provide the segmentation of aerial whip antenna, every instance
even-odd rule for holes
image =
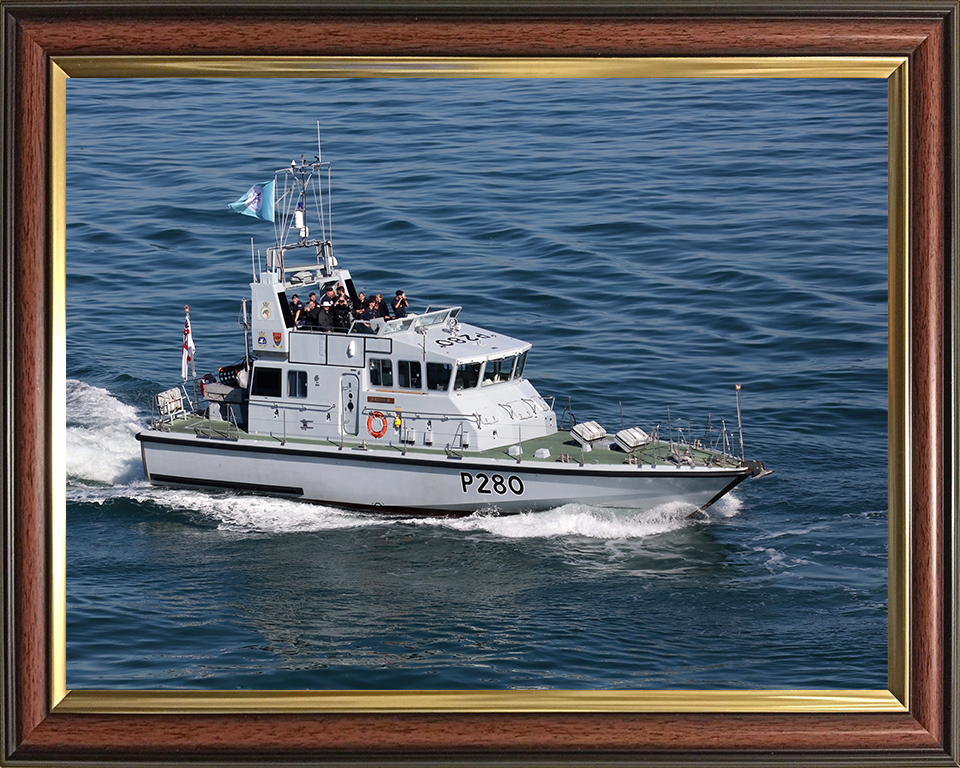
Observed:
[[[739,383],[735,385],[736,387],[737,410],[739,435],[741,452],[741,462],[744,458],[744,451],[743,434],[740,401],[740,392],[741,386]]]

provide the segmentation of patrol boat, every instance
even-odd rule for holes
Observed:
[[[332,331],[299,325],[290,306],[292,296],[341,288],[356,306],[358,295],[350,272],[338,264],[328,230],[330,165],[319,157],[278,170],[272,182],[258,185],[230,208],[274,223],[278,239],[254,268],[249,318],[244,298],[242,312],[246,353],[239,363],[219,368],[217,374],[188,378],[189,314],[186,318],[183,383],[156,395],[152,424],[138,435],[146,478],[151,484],[260,493],[344,507],[408,514],[514,513],[543,511],[572,503],[637,512],[671,501],[703,511],[748,478],[770,474],[762,462],[743,459],[741,427],[738,456],[735,435],[722,424],[694,437],[689,430],[630,427],[610,434],[595,421],[577,423],[569,407],[558,418],[552,402],[540,395],[525,374],[531,343],[468,322],[460,306],[433,307],[401,318],[360,318]],[[306,219],[308,209],[316,212],[322,235],[311,238]]]

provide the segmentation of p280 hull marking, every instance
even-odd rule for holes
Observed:
[[[475,491],[479,494],[489,494],[504,495],[508,493],[518,496],[523,495],[524,487],[522,479],[516,475],[511,475],[507,478],[499,474],[488,475],[484,473],[477,473],[461,472],[460,477],[462,490],[465,494],[476,483]]]

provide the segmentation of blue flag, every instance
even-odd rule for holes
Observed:
[[[264,183],[255,184],[242,198],[228,206],[234,212],[273,222],[274,218],[274,181]]]

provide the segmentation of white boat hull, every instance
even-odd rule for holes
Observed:
[[[224,440],[152,431],[139,434],[146,477],[151,484],[233,490],[269,494],[346,507],[378,509],[389,512],[415,511],[421,514],[468,514],[483,510],[511,513],[546,510],[571,503],[640,511],[668,502],[681,502],[703,510],[752,474],[747,468],[569,464],[530,460],[508,461],[478,457],[391,452],[352,447],[271,442],[250,439]]]

